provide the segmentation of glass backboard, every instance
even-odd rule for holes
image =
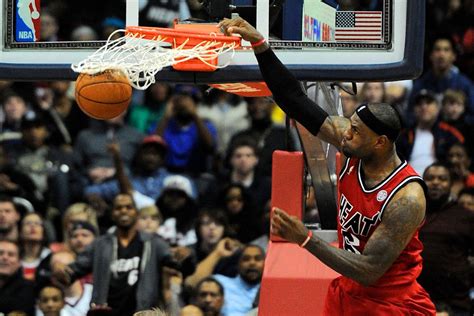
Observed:
[[[156,26],[168,26],[175,19],[191,19],[211,23],[233,13],[244,17],[266,36],[279,57],[294,73],[298,79],[308,81],[365,81],[409,79],[418,76],[422,71],[425,1],[393,0],[358,1],[339,0],[205,0],[201,3],[196,0],[103,0],[99,1],[29,0],[0,0],[1,19],[0,48],[0,79],[24,80],[57,79],[75,80],[77,74],[70,69],[70,65],[83,59],[103,44],[111,30],[129,25]],[[157,74],[158,80],[187,83],[205,83],[257,81],[261,78],[253,51],[236,51],[228,67],[209,73],[181,72],[166,68]]]

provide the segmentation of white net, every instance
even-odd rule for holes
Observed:
[[[184,48],[187,41],[174,48],[169,48],[169,44],[165,42],[166,38],[161,36],[151,39],[145,39],[143,35],[132,33],[126,33],[126,30],[118,30],[111,34],[105,45],[80,62],[71,66],[75,72],[90,74],[96,74],[111,69],[119,69],[127,75],[130,81],[131,86],[142,91],[146,89],[155,82],[155,75],[165,67],[184,62],[196,58],[205,64],[213,68],[222,68],[227,66],[230,61],[223,65],[215,65],[210,62],[215,59],[220,55],[231,52],[233,57],[236,47],[236,43],[224,43],[212,40],[203,41],[197,45],[191,48]],[[116,35],[125,34],[115,40]]]

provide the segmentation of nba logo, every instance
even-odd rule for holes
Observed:
[[[39,41],[40,33],[40,0],[16,0],[16,19],[15,40],[18,42],[32,42]]]

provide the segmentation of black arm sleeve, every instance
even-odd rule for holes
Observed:
[[[286,67],[284,66],[271,49],[255,55],[257,59],[263,77],[268,86],[271,91],[276,102],[287,115],[299,122],[309,131],[314,135],[317,135],[328,114],[320,107],[316,103],[309,99],[303,90],[300,83]]]

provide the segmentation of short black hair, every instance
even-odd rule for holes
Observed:
[[[38,290],[38,299],[39,299],[41,292],[46,288],[54,288],[60,291],[60,292],[62,296],[63,302],[65,298],[65,291],[61,288],[51,283],[49,283],[45,285]]]
[[[16,212],[17,211],[18,213],[18,210],[14,201],[13,198],[7,195],[3,194],[1,194],[0,197],[0,203],[11,203],[14,207]]]
[[[200,234],[199,230],[201,226],[201,222],[202,218],[206,216],[216,223],[224,227],[223,238],[230,236],[232,232],[230,226],[228,217],[224,209],[216,207],[205,207],[200,209],[197,216],[197,220],[195,222],[195,227],[196,235],[199,245],[202,240],[202,236]]]
[[[441,167],[446,169],[448,173],[450,178],[450,183],[452,180],[452,175],[449,167],[446,163],[438,161],[435,162],[426,167],[423,173],[423,178],[425,178],[426,174],[430,168],[437,167]]]
[[[449,33],[441,33],[437,34],[431,43],[431,46],[429,52],[432,53],[437,42],[441,40],[445,40],[449,42],[452,48],[453,52],[457,55],[458,55],[458,46],[454,39],[453,38]]]
[[[474,187],[466,187],[462,189],[458,194],[458,198],[462,196],[463,195],[469,195],[474,197]]]
[[[260,245],[256,244],[247,244],[242,248],[239,259],[240,261],[240,256],[241,258],[246,249],[251,248],[256,248],[260,250],[263,256],[266,256],[266,253],[264,249]]]
[[[397,109],[393,106],[387,103],[372,103],[367,105],[371,113],[381,122],[392,129],[396,130],[400,133],[404,125],[400,114]]]
[[[224,289],[222,284],[212,276],[208,276],[210,277],[207,277],[198,282],[195,288],[196,290],[196,295],[199,291],[199,290],[203,283],[210,282],[214,283],[218,286],[220,294],[223,296],[224,296]]]

